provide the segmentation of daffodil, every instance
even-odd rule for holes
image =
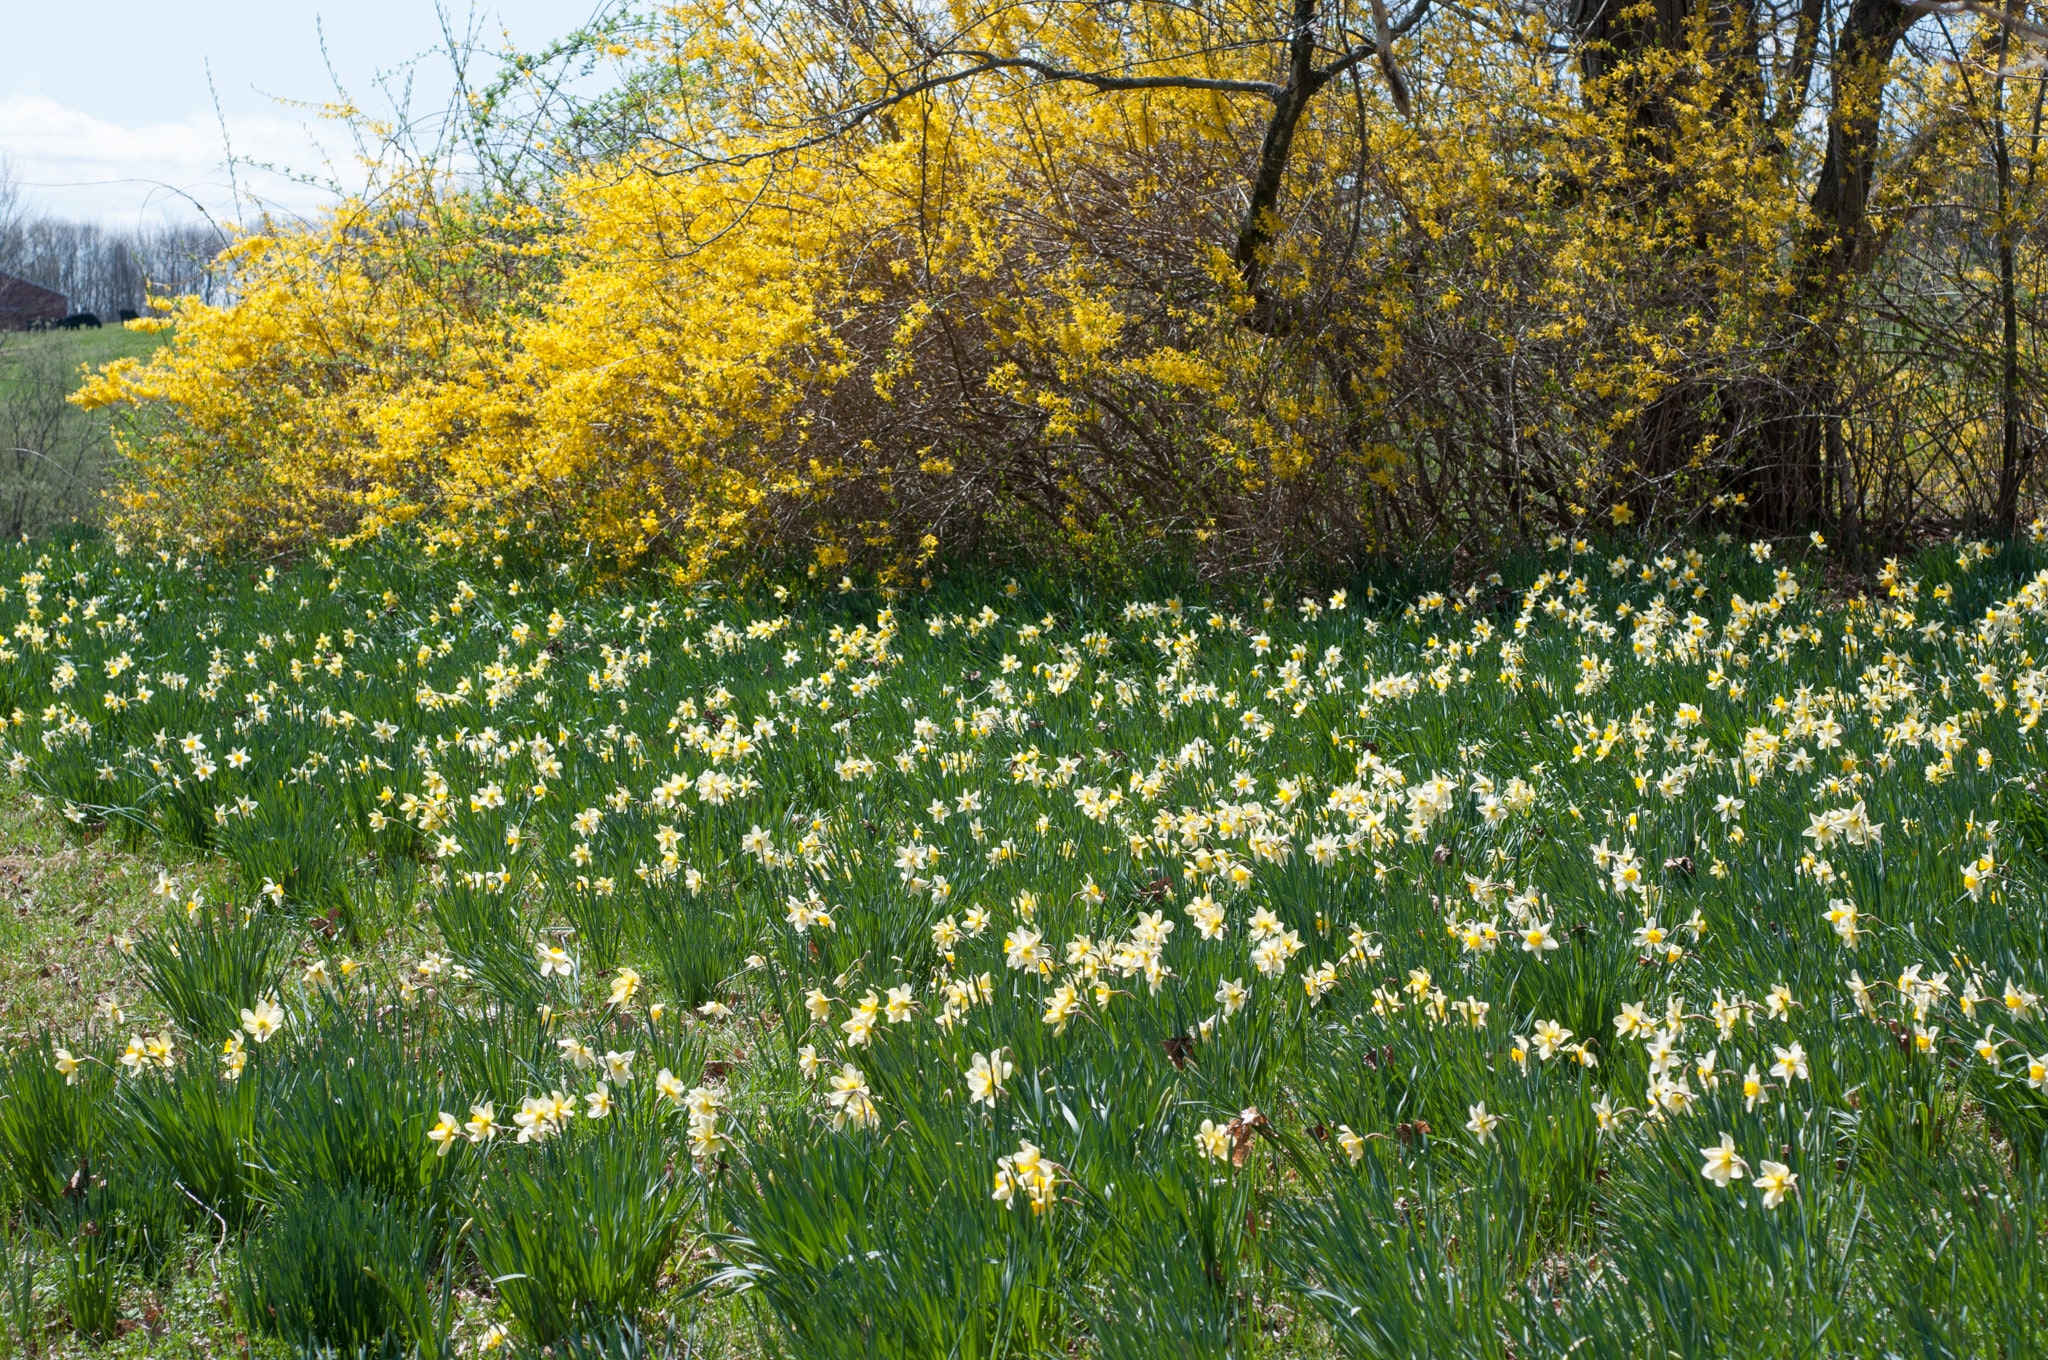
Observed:
[[[1037,1145],[1027,1141],[1021,1143],[1017,1152],[997,1160],[992,1197],[1007,1207],[1013,1206],[1017,1193],[1023,1192],[1035,1215],[1043,1212],[1055,1202],[1060,1169],[1044,1157]]]
[[[839,1072],[830,1078],[826,1102],[833,1113],[831,1123],[835,1131],[846,1128],[871,1129],[879,1124],[879,1112],[874,1103],[865,1075],[852,1064],[844,1064]]]
[[[281,1029],[285,1022],[285,1013],[273,998],[266,997],[259,1000],[253,1008],[243,1008],[240,1012],[242,1028],[258,1043],[265,1043]]]
[[[1797,1177],[1785,1163],[1764,1159],[1759,1162],[1759,1173],[1753,1182],[1761,1193],[1761,1205],[1767,1209],[1775,1209],[1782,1204],[1787,1194],[1796,1188]]]
[[[437,1156],[445,1156],[463,1132],[462,1126],[453,1115],[445,1111],[440,1111],[435,1123],[428,1131],[428,1138],[436,1147]]]
[[[1704,1160],[1700,1174],[1720,1188],[1726,1188],[1732,1180],[1740,1179],[1747,1175],[1748,1163],[1737,1154],[1733,1136],[1724,1132],[1718,1144],[1701,1148],[1700,1153]]]
[[[1013,1070],[1013,1064],[1004,1057],[1002,1049],[998,1048],[986,1054],[978,1052],[973,1054],[966,1076],[970,1103],[981,1103],[993,1108],[1002,1092],[1004,1083]]]
[[[1072,985],[1063,983],[1056,989],[1048,1000],[1042,1019],[1044,1023],[1053,1027],[1055,1034],[1064,1034],[1070,1019],[1080,1007],[1080,995]]]

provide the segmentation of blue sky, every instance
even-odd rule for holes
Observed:
[[[441,41],[442,23],[431,0],[0,0],[0,141],[0,157],[37,208],[121,226],[151,219],[195,217],[194,199],[210,213],[233,215],[233,196],[225,166],[223,126],[236,154],[326,177],[348,178],[347,140],[296,103],[322,103],[335,97],[328,62],[360,107],[388,112],[390,99],[375,88],[378,74],[412,81],[415,113],[440,109],[449,86],[446,60],[430,54]],[[450,19],[459,32],[474,23],[492,46],[504,35],[521,47],[535,47],[589,19],[598,0],[475,0],[450,0]],[[281,176],[245,171],[242,186],[286,212],[309,212],[325,200],[322,191]]]

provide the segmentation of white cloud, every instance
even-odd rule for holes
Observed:
[[[36,207],[59,215],[115,222],[140,218],[192,219],[199,215],[195,202],[220,221],[248,214],[246,205],[237,213],[234,185],[273,210],[302,215],[331,201],[324,191],[276,173],[250,169],[248,162],[269,163],[325,179],[328,166],[312,125],[274,116],[230,116],[225,128],[212,119],[127,126],[72,109],[43,94],[0,96],[0,157]],[[228,169],[228,146],[237,161],[232,179]]]

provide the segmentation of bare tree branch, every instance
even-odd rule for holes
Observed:
[[[2048,44],[2048,28],[2027,19],[2016,9],[2008,10],[1984,3],[1980,0],[1910,0],[1905,7],[1917,15],[1942,15],[1957,16],[1968,13],[1998,24],[2015,33]]]

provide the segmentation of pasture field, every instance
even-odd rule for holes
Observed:
[[[2048,1349],[2048,944],[2040,720],[2048,700],[2048,574],[2035,547],[1958,543],[1853,579],[1817,544],[1566,542],[1490,576],[1330,593],[1097,593],[1010,580],[895,594],[827,587],[665,595],[603,584],[499,545],[379,544],[272,565],[224,564],[85,535],[0,549],[0,758],[10,778],[0,1148],[9,1250],[0,1301],[9,1355],[104,1347],[126,1353],[1240,1357],[2038,1356]]]
[[[160,330],[133,330],[110,318],[105,318],[101,328],[70,331],[8,332],[4,334],[4,351],[13,358],[35,353],[54,352],[73,371],[80,364],[102,365],[124,357],[147,358],[167,337],[168,332]]]
[[[0,534],[11,539],[96,515],[115,459],[109,411],[84,411],[65,400],[79,386],[85,370],[124,358],[145,359],[167,340],[168,331],[138,331],[110,322],[97,331],[0,332]]]

